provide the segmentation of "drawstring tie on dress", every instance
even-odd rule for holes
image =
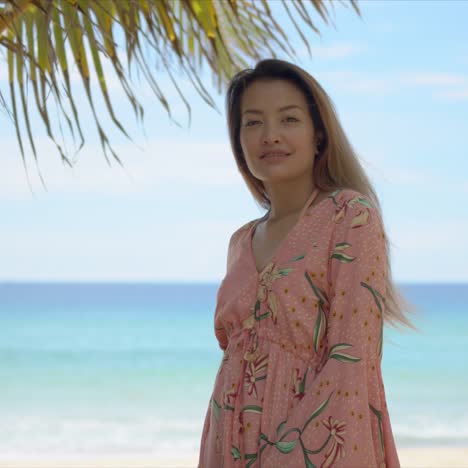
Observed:
[[[242,366],[239,374],[239,378],[237,384],[237,397],[234,403],[234,409],[232,431],[233,446],[230,455],[237,459],[243,460],[241,459],[245,456],[244,449],[244,431],[242,411],[243,397],[243,388],[246,372],[246,367],[248,363],[253,361],[257,358],[258,352],[258,336],[256,328],[253,327],[249,329],[243,328],[238,335],[244,337],[247,332],[248,336],[248,340],[244,340],[244,344],[242,352]],[[240,424],[239,430],[235,431],[236,421]],[[236,454],[236,448],[240,452]]]

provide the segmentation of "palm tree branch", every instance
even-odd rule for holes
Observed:
[[[190,103],[183,96],[178,81],[172,72],[171,53],[175,56],[178,63],[204,101],[213,109],[218,110],[213,99],[200,80],[199,71],[203,62],[208,64],[217,80],[218,90],[234,73],[247,66],[246,57],[258,59],[267,52],[276,57],[275,50],[281,50],[290,56],[294,53],[287,36],[272,12],[267,0],[119,0],[4,0],[0,5],[0,47],[6,49],[11,110],[0,92],[0,103],[13,121],[22,157],[24,153],[16,96],[18,90],[27,133],[36,161],[37,157],[30,117],[27,93],[29,85],[33,87],[35,104],[50,137],[56,144],[64,161],[71,164],[56,141],[49,117],[49,94],[53,96],[60,116],[66,119],[68,128],[75,141],[75,127],[80,138],[80,150],[85,142],[71,82],[72,67],[76,67],[91,110],[104,153],[108,147],[116,160],[121,164],[111,146],[95,107],[91,85],[97,80],[111,122],[127,137],[131,139],[115,112],[109,89],[104,61],[110,64],[138,120],[143,122],[144,108],[135,95],[135,85],[130,81],[132,65],[136,65],[160,103],[172,118],[169,104],[155,78],[154,67],[150,61],[148,52],[154,53],[162,64],[191,115]],[[308,13],[305,0],[283,0],[282,5],[310,53],[309,42],[294,17],[293,11],[316,33],[321,34]],[[324,0],[310,0],[313,9],[327,25],[330,19],[329,5],[334,8],[333,2]],[[349,2],[356,13],[360,15],[356,0],[340,0],[341,4]],[[122,55],[118,47],[122,43],[126,63],[122,63]],[[114,36],[116,29],[123,33],[117,42]],[[63,106],[65,99],[70,104],[71,114]]]

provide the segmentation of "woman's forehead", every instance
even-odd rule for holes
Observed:
[[[260,113],[265,110],[280,112],[294,108],[305,111],[306,109],[306,100],[301,90],[294,85],[286,81],[282,81],[278,83],[273,82],[261,83],[252,83],[243,93],[241,99],[241,104],[242,114],[252,110],[252,113]]]

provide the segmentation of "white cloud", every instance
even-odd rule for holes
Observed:
[[[419,219],[409,220],[404,223],[388,223],[392,228],[392,241],[396,247],[410,251],[443,252],[453,250],[454,256],[458,256],[459,261],[468,260],[468,253],[460,252],[460,243],[462,239],[468,238],[468,220],[462,219],[453,219],[445,217],[444,219],[438,219],[436,223],[431,219]],[[456,261],[455,257],[452,261]]]
[[[424,186],[433,185],[440,185],[441,181],[440,176],[426,169],[414,169],[406,167],[387,166],[379,169],[379,177],[385,182],[394,185],[402,185],[410,187],[416,185]]]
[[[441,217],[435,221],[430,219],[415,219],[411,221],[387,223],[387,230],[391,243],[392,268],[395,280],[403,282],[409,281],[428,282],[468,282],[468,271],[466,267],[468,260],[468,255],[461,246],[464,239],[468,238],[468,221],[464,219],[454,219]]]
[[[443,99],[450,100],[461,101],[468,100],[468,85],[463,88],[435,93],[435,96]]]
[[[456,101],[468,99],[468,75],[445,72],[420,72],[416,73],[406,74],[402,75],[401,80],[404,85],[415,86],[425,86],[432,88],[434,97],[446,100],[454,100]]]
[[[311,47],[312,51],[312,58],[329,59],[341,59],[343,58],[357,55],[367,51],[368,47],[362,43],[341,42],[325,45],[319,45]],[[304,53],[304,54],[306,50],[304,47]]]
[[[124,166],[123,170],[115,161],[110,168],[105,160],[99,145],[90,144],[84,147],[74,168],[63,165],[53,143],[43,138],[37,138],[37,151],[41,156],[39,160],[39,166],[49,190],[54,193],[93,193],[136,194],[161,190],[169,184],[204,186],[232,185],[243,184],[227,143],[198,142],[162,140],[151,140],[144,146],[145,152],[142,152],[133,144],[113,145]],[[0,198],[5,199],[30,199],[31,195],[27,185],[25,172],[21,162],[21,158],[15,141],[10,140],[3,143],[4,154],[0,176]],[[28,165],[33,188],[39,197],[44,192],[31,157]]]
[[[421,72],[414,72],[416,73],[402,74],[401,77],[401,81],[406,84],[411,85],[418,85],[441,86],[455,86],[464,85],[468,84],[468,77],[463,75],[453,73]]]
[[[315,42],[309,45],[311,51],[310,54],[306,46],[300,41],[295,47],[295,55],[301,59],[306,60],[311,60],[313,61],[317,59],[326,61],[329,60],[338,60],[362,54],[368,50],[368,46],[364,43],[360,42],[343,41],[341,42],[333,42],[325,44],[324,43],[318,44]]]
[[[318,74],[319,78],[325,82],[329,83],[339,90],[349,93],[369,95],[383,95],[404,89],[424,86],[433,91],[433,97],[454,100],[462,100],[467,99],[468,89],[468,75],[459,74],[447,72],[426,72],[418,71],[409,73],[407,72],[387,73],[383,75],[342,70],[342,71],[323,72]],[[446,89],[441,91],[441,87]]]
[[[320,80],[342,91],[349,93],[371,95],[380,95],[389,93],[395,89],[395,83],[387,77],[372,75],[365,73],[350,71],[332,71],[330,72],[322,72],[317,74]]]
[[[457,57],[456,56],[456,61],[458,64],[467,65],[468,65],[468,49],[466,49],[464,54]]]
[[[399,30],[399,28],[394,22],[388,21],[390,22],[371,23],[369,26],[372,31],[378,34],[385,33],[387,34],[392,33],[396,34]],[[369,7],[369,2],[366,6],[366,8]]]
[[[0,254],[2,261],[0,280],[23,280],[96,281],[100,280],[131,281],[219,281],[225,273],[227,247],[230,234],[239,226],[235,222],[198,219],[192,222],[162,220],[156,224],[148,222],[147,228],[143,230],[134,229],[130,231],[109,233],[83,226],[79,230],[77,225],[59,227],[51,231],[44,227],[29,231],[21,230],[14,231],[10,230],[3,233]]]
[[[424,190],[436,186],[438,190],[449,196],[463,195],[468,193],[468,182],[449,176],[437,172],[439,168],[435,165],[425,166],[414,168],[405,164],[405,159],[401,160],[400,165],[394,165],[391,155],[376,149],[369,151],[370,156],[367,158],[360,157],[366,172],[376,184],[388,185],[390,187],[399,187],[405,191],[408,190],[412,192],[417,186]]]

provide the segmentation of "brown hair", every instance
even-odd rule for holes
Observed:
[[[294,64],[278,59],[265,59],[258,62],[254,68],[242,70],[233,76],[228,85],[225,103],[230,142],[237,166],[249,190],[258,204],[265,209],[271,209],[270,201],[262,182],[249,171],[240,143],[241,97],[246,88],[255,81],[287,80],[298,87],[305,95],[310,115],[317,133],[322,134],[312,174],[314,186],[322,191],[329,192],[339,189],[350,189],[355,190],[368,197],[383,221],[380,204],[376,193],[345,133],[339,121],[332,101],[320,84],[307,72]],[[387,280],[384,318],[393,326],[402,325],[417,330],[415,326],[404,313],[418,310],[399,291],[392,279],[389,251],[389,240],[385,232],[385,243],[387,258]]]

